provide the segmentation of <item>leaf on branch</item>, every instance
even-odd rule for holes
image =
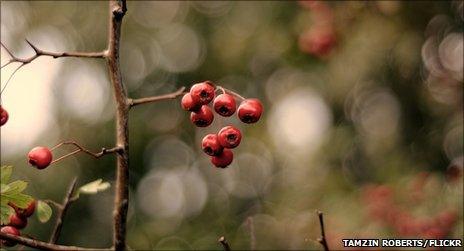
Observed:
[[[11,166],[1,166],[0,175],[1,173],[1,180],[0,184],[6,184],[9,180],[11,176],[13,169],[13,167]]]
[[[86,184],[80,187],[75,193],[74,198],[79,198],[80,193],[87,194],[95,194],[99,192],[103,191],[109,188],[110,187],[110,183],[108,182],[103,182],[103,180],[101,179],[99,179],[92,182]]]
[[[2,204],[4,203],[0,204],[0,224],[3,225],[7,225],[9,222],[9,217],[14,213],[14,209],[6,204]]]
[[[1,194],[4,195],[12,195],[21,193],[24,189],[25,190],[28,184],[27,182],[19,180],[18,180],[8,184],[3,191],[2,189]]]
[[[39,200],[37,202],[37,216],[40,222],[44,223],[48,221],[51,218],[52,214],[52,209],[46,202]]]

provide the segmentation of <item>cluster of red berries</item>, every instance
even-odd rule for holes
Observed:
[[[27,218],[33,215],[36,205],[36,201],[34,200],[29,204],[27,208],[23,209],[19,208],[15,205],[11,203],[7,204],[15,210],[15,213],[11,215],[9,219],[9,223],[5,226],[2,226],[0,230],[3,233],[12,234],[10,235],[20,236],[20,233],[19,229],[24,229],[27,225]],[[1,242],[2,246],[6,246],[11,247],[15,245],[16,245],[16,243],[11,241],[5,240],[1,240]]]
[[[316,56],[320,58],[324,58],[329,55],[333,48],[335,47],[337,39],[335,32],[333,21],[333,13],[331,8],[326,2],[320,1],[300,1],[300,6],[313,12],[313,25],[299,36],[299,47],[302,52]]]
[[[0,107],[0,126],[3,126],[8,120],[9,116],[7,111],[1,106]]]
[[[199,127],[207,127],[213,122],[214,116],[212,109],[207,105],[213,100],[213,110],[218,114],[225,117],[230,117],[237,111],[238,117],[241,121],[248,124],[257,122],[260,118],[263,111],[263,107],[260,101],[256,99],[244,99],[237,108],[234,92],[227,93],[224,88],[216,88],[214,84],[208,80],[204,82],[195,84],[191,87],[189,92],[184,95],[181,101],[182,108],[187,111],[191,111],[190,118],[193,124]],[[240,143],[242,137],[240,130],[233,126],[225,126],[216,134],[209,134],[204,137],[202,141],[202,148],[205,153],[210,156],[212,164],[218,167],[224,168],[231,164],[233,160],[233,153],[230,149],[237,147]],[[223,93],[215,97],[216,90],[221,90]]]
[[[415,237],[434,238],[438,239],[445,238],[452,230],[458,218],[457,212],[452,209],[445,209],[433,216],[425,218],[419,218],[414,216],[404,208],[401,207],[395,203],[391,187],[384,185],[370,185],[363,188],[363,199],[367,206],[367,212],[369,217],[393,229],[399,237]],[[412,184],[415,186],[418,184]]]

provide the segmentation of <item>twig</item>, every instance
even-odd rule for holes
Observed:
[[[245,98],[239,94],[233,91],[228,89],[221,86],[217,86],[216,88],[220,90],[224,93],[227,93],[232,95],[241,100],[245,100]]]
[[[250,250],[255,250],[256,248],[256,238],[255,234],[253,218],[251,216],[247,218],[247,224],[249,229],[250,237]]]
[[[321,231],[321,236],[322,237],[318,238],[318,242],[323,246],[324,250],[325,251],[329,251],[329,249],[326,238],[325,233],[323,218],[323,213],[321,211],[317,211],[317,212],[319,219]]]
[[[142,104],[154,102],[171,99],[174,99],[184,94],[185,87],[182,87],[177,90],[177,91],[170,93],[162,95],[155,96],[143,98],[135,99],[128,99],[128,103],[130,107],[131,107]]]
[[[50,238],[50,239],[49,243],[53,244],[57,242],[58,238],[59,238],[63,223],[64,218],[69,207],[74,200],[70,200],[73,195],[76,187],[77,181],[77,177],[75,177],[72,181],[69,187],[61,205],[61,209],[58,210],[57,217],[54,229]]]
[[[221,236],[218,241],[223,247],[224,251],[231,251],[230,245],[229,244],[225,238],[224,236]]]
[[[108,248],[104,249],[92,248],[86,248],[74,246],[67,246],[52,244],[28,238],[22,236],[18,236],[0,232],[0,239],[7,240],[13,242],[33,248],[37,249],[46,250],[69,251],[82,251],[93,250],[97,251],[104,250],[113,250]]]
[[[16,57],[1,41],[0,43],[10,57],[10,59],[3,65],[0,68],[1,69],[12,63],[20,63],[20,65],[15,69],[6,82],[5,85],[0,92],[1,94],[5,90],[8,84],[13,77],[17,71],[25,65],[30,63],[36,59],[41,56],[49,56],[54,58],[67,57],[95,58],[104,58],[106,55],[105,51],[97,52],[51,52],[39,49],[39,48],[26,39],[26,41],[30,47],[34,50],[35,53],[36,54],[28,58],[22,58]]]
[[[77,143],[78,142],[72,141],[64,141],[66,142],[62,142],[51,148],[51,150],[57,149],[59,147],[63,145],[73,145],[77,147],[78,149],[72,152],[53,160],[51,164],[58,162],[68,157],[78,153],[81,152],[85,153],[97,159],[107,154],[118,152],[122,150],[122,148],[120,147],[115,147],[108,149],[104,148],[99,152],[95,153],[88,150]]]

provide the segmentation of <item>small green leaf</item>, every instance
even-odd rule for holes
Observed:
[[[30,203],[32,202],[33,198],[30,196],[25,194],[19,193],[15,194],[2,194],[1,197],[2,202],[0,203],[3,205],[8,203],[9,202],[13,203],[16,206],[20,208],[27,208]]]
[[[37,216],[40,222],[44,223],[48,221],[51,217],[52,213],[52,209],[51,208],[46,202],[39,200],[37,203]]]
[[[3,195],[7,194],[9,195],[21,193],[24,189],[25,190],[28,184],[27,182],[19,180],[9,183],[5,189],[6,190],[2,190],[1,193]]]
[[[14,213],[14,209],[11,207],[5,204],[1,204],[0,207],[0,224],[3,225],[7,225],[9,222],[9,217]]]
[[[109,188],[110,187],[110,183],[108,182],[103,182],[101,178],[97,180],[84,185],[79,188],[78,192],[86,194],[95,194],[101,191],[103,191]]]
[[[12,166],[2,166],[0,170],[1,174],[1,180],[0,184],[6,184],[9,180],[11,176],[13,168]]]

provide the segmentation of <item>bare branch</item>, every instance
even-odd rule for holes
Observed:
[[[2,88],[1,92],[2,94],[10,81],[13,77],[17,71],[25,65],[30,63],[36,59],[41,56],[49,56],[54,58],[67,57],[95,58],[102,58],[106,57],[106,51],[96,52],[51,52],[39,49],[39,48],[26,39],[26,41],[30,47],[34,50],[35,53],[36,54],[28,58],[22,58],[16,57],[1,41],[0,43],[2,47],[3,47],[10,57],[7,63],[1,66],[1,70],[2,69],[12,63],[20,63],[20,64],[9,77],[4,87]]]
[[[231,251],[230,245],[229,244],[225,238],[224,236],[221,236],[218,241],[223,247],[224,251]]]
[[[94,251],[113,250],[108,248],[107,249],[87,248],[86,248],[74,246],[67,246],[52,244],[20,236],[17,236],[1,232],[0,233],[0,239],[2,239],[17,243],[23,245],[33,248],[37,249],[46,250],[69,251],[81,251],[94,250]]]
[[[52,161],[52,164],[60,161],[68,157],[78,153],[81,152],[85,153],[97,159],[105,155],[118,152],[122,150],[122,148],[120,147],[115,147],[108,149],[104,148],[99,152],[95,153],[91,151],[86,149],[74,141],[66,141],[58,144],[51,149],[52,150],[53,150],[63,145],[73,145],[77,147],[78,149],[74,151]]]
[[[177,90],[177,91],[170,93],[162,95],[149,97],[137,99],[128,99],[128,103],[130,107],[136,106],[137,105],[155,102],[164,100],[173,99],[174,99],[184,94],[185,87],[182,87]]]
[[[57,214],[57,217],[54,229],[51,236],[49,243],[53,243],[52,244],[56,243],[60,235],[61,230],[63,223],[64,218],[69,207],[74,200],[71,200],[75,190],[77,182],[77,177],[72,180],[72,181],[63,200],[63,202]]]
[[[323,219],[323,213],[321,211],[317,211],[317,212],[319,219],[321,231],[321,236],[322,237],[318,238],[318,242],[323,246],[324,250],[325,251],[329,251],[329,250],[325,234],[324,224]]]
[[[256,248],[256,239],[254,227],[253,216],[252,218],[251,216],[247,218],[247,224],[249,229],[250,237],[250,250],[255,250]]]

